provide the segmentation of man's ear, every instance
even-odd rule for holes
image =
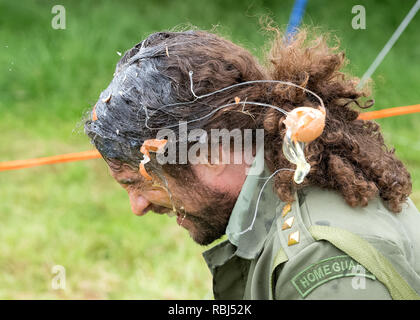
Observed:
[[[228,167],[231,155],[230,151],[223,150],[222,145],[220,145],[217,147],[219,151],[214,154],[210,152],[210,154],[206,154],[207,160],[200,163],[193,165],[194,170],[197,175],[205,181],[209,181],[213,180],[217,177],[219,177],[225,172]],[[226,161],[226,157],[228,157],[228,161]]]

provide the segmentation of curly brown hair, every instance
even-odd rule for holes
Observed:
[[[156,132],[153,128],[199,118],[220,106],[234,101],[235,96],[245,100],[275,105],[289,111],[299,106],[316,106],[320,103],[301,89],[280,84],[263,83],[239,86],[199,100],[195,103],[162,109],[164,105],[194,100],[189,81],[189,72],[194,70],[194,91],[198,96],[239,83],[254,80],[279,80],[293,82],[314,92],[323,99],[326,109],[326,126],[321,136],[305,146],[305,155],[312,168],[301,185],[293,182],[293,172],[281,171],[276,174],[274,184],[280,199],[287,202],[293,201],[295,191],[310,185],[337,190],[350,206],[366,206],[369,200],[379,195],[393,212],[399,212],[411,191],[410,175],[400,160],[386,146],[378,124],[374,121],[358,120],[359,112],[353,107],[366,108],[373,104],[368,100],[363,107],[360,100],[370,95],[367,89],[357,90],[358,79],[350,77],[340,71],[346,62],[345,55],[336,47],[329,47],[326,37],[320,36],[309,40],[307,31],[302,30],[291,39],[286,39],[280,31],[275,30],[275,36],[263,67],[248,51],[217,35],[202,31],[172,32],[161,32],[152,35],[127,52],[118,64],[114,79],[101,96],[113,99],[99,99],[96,107],[97,121],[86,120],[85,130],[105,159],[110,162],[127,163],[137,169],[141,158],[139,148],[145,139],[155,138]],[[284,116],[275,110],[253,105],[240,104],[219,110],[212,116],[196,122],[189,129],[198,127],[208,131],[213,128],[240,129],[265,129],[264,147],[266,163],[273,173],[276,169],[295,167],[283,155],[281,146],[285,132]],[[187,171],[191,173],[190,164],[165,164],[163,170],[174,177],[181,179]],[[148,126],[143,125],[147,118]]]
[[[278,34],[269,54],[270,65],[269,72],[272,79],[292,81],[317,93],[324,100],[327,110],[326,125],[322,135],[317,139],[306,146],[305,153],[308,162],[311,166],[310,172],[302,185],[291,184],[292,173],[285,171],[278,174],[275,183],[280,198],[285,201],[292,201],[294,190],[310,185],[314,185],[339,191],[350,206],[366,206],[369,200],[379,195],[393,212],[400,212],[402,203],[404,203],[411,192],[411,182],[409,173],[401,161],[396,158],[394,151],[386,146],[378,124],[374,121],[358,120],[359,112],[351,107],[355,105],[364,109],[373,105],[373,100],[369,101],[362,107],[358,100],[369,95],[368,90],[357,90],[358,79],[349,77],[340,71],[347,61],[343,52],[338,51],[338,47],[328,47],[325,37],[319,37],[307,44],[307,32],[301,31],[289,45],[283,45],[282,34]],[[284,134],[284,127],[278,114],[270,110],[264,121],[264,127],[270,136],[269,140],[275,141]],[[274,143],[266,145],[266,159],[271,170],[280,167],[287,167],[288,162]],[[282,107],[289,111],[297,104],[305,104],[307,99],[300,90],[288,88],[287,96],[282,92]],[[278,98],[274,97],[272,102],[278,102]]]

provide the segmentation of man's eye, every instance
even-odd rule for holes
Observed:
[[[129,179],[124,179],[117,182],[121,183],[119,184],[126,185],[133,185],[137,183],[138,182],[137,180]]]

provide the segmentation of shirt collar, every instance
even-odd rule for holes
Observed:
[[[267,180],[272,174],[266,165],[264,159],[264,148],[260,148],[257,153],[231,214],[226,231],[229,242],[236,246],[237,250],[234,254],[246,259],[253,259],[260,253],[276,215],[276,208],[281,202],[277,195],[273,191],[273,179]],[[263,190],[262,190],[264,183],[266,183]]]

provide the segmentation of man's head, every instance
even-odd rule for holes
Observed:
[[[96,119],[88,119],[85,124],[85,131],[109,165],[112,174],[128,191],[133,211],[140,215],[150,210],[160,213],[175,209],[179,221],[199,244],[207,244],[223,235],[231,212],[245,179],[249,162],[221,163],[216,151],[221,150],[218,141],[211,141],[211,145],[194,151],[195,156],[209,161],[196,164],[183,160],[183,156],[194,148],[202,138],[209,137],[213,129],[237,130],[243,135],[246,130],[264,130],[264,149],[266,163],[271,170],[294,167],[282,154],[282,143],[285,132],[284,115],[273,109],[265,108],[261,104],[272,104],[289,112],[299,106],[317,107],[318,101],[299,88],[264,82],[238,86],[233,85],[256,80],[279,80],[292,82],[313,91],[321,97],[326,106],[326,124],[322,136],[305,146],[305,156],[312,168],[302,184],[298,185],[293,181],[293,172],[281,171],[274,177],[276,192],[282,201],[293,201],[295,190],[310,185],[338,190],[350,206],[367,205],[368,200],[378,195],[382,197],[393,211],[398,212],[411,190],[410,176],[402,164],[384,144],[380,129],[376,123],[357,119],[359,112],[350,107],[367,93],[356,89],[357,79],[347,77],[339,71],[345,61],[344,54],[328,47],[324,39],[319,38],[307,45],[305,32],[298,33],[295,38],[288,41],[278,32],[264,68],[248,51],[216,35],[201,31],[155,33],[126,52],[117,65],[113,80],[102,93],[94,109]],[[154,179],[150,182],[139,173],[139,165],[144,156],[139,150],[146,140],[156,138],[162,130],[169,130],[174,134],[169,144],[177,153],[172,162],[159,163],[155,154],[145,168]],[[248,148],[244,149],[239,158],[246,158],[248,153],[255,154],[255,142]],[[230,160],[236,153],[232,150],[222,150],[221,154],[227,154]],[[179,129],[183,124],[187,125],[186,134]],[[256,104],[246,104],[242,101],[252,101]]]
[[[246,176],[246,163],[240,164],[197,164],[191,166],[191,171],[185,170],[185,174],[181,179],[176,179],[166,174],[162,177],[155,176],[153,181],[146,180],[137,170],[114,160],[109,162],[110,172],[116,181],[127,191],[133,213],[140,216],[145,214],[149,211],[162,214],[167,213],[175,213],[177,217],[177,223],[187,229],[194,240],[199,244],[206,245],[221,237],[224,233],[231,213]]]
[[[187,228],[195,241],[201,244],[208,244],[223,235],[231,212],[246,176],[245,172],[250,163],[205,163],[201,164],[181,163],[182,154],[179,150],[180,143],[186,143],[188,150],[194,142],[188,137],[182,138],[177,130],[173,130],[176,136],[173,143],[177,149],[175,164],[158,165],[156,161],[145,166],[154,179],[151,183],[138,173],[139,164],[143,156],[139,151],[144,141],[156,137],[160,129],[177,127],[180,121],[193,121],[188,124],[188,133],[198,129],[210,132],[211,128],[224,128],[230,130],[236,128],[256,128],[249,115],[240,115],[230,119],[225,116],[218,116],[196,121],[216,107],[231,100],[232,91],[186,106],[161,108],[169,104],[193,100],[194,96],[190,86],[189,72],[194,70],[194,94],[206,94],[210,89],[221,88],[244,81],[264,78],[262,69],[247,51],[213,34],[197,31],[160,33],[153,34],[126,53],[117,65],[113,80],[95,105],[96,121],[86,121],[85,130],[109,165],[112,175],[128,192],[133,212],[141,215],[151,210],[158,213],[176,210],[178,223]]]

